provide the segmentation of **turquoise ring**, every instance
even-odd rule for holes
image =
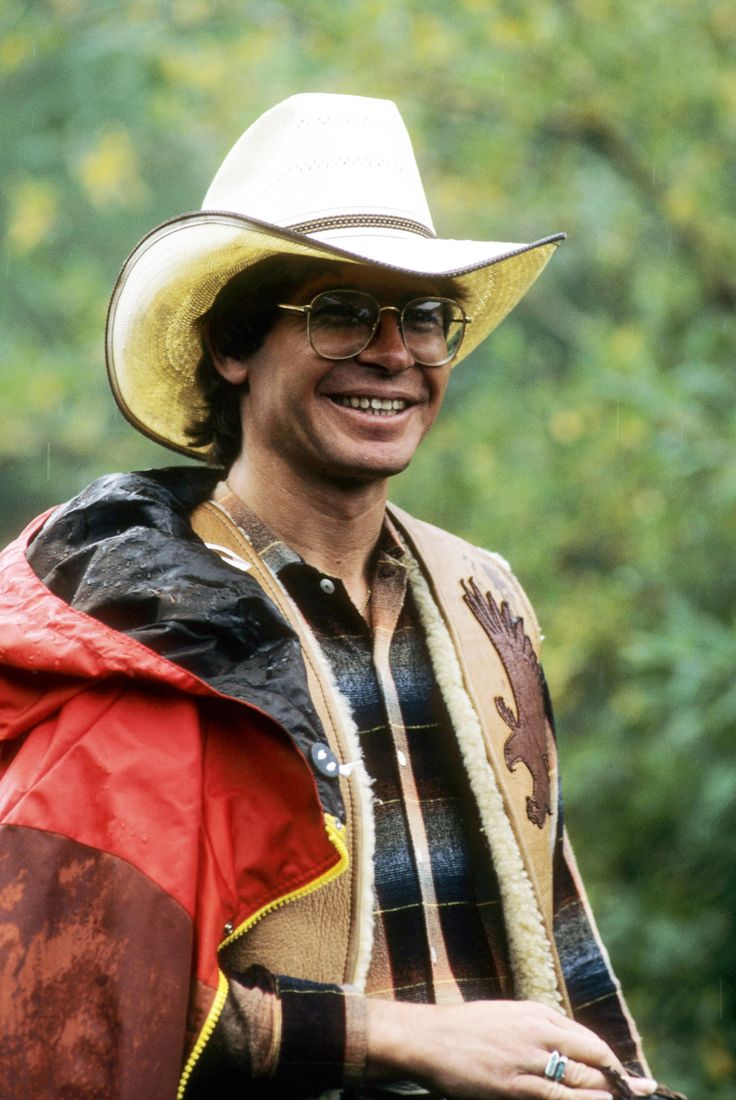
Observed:
[[[548,1079],[562,1082],[564,1079],[569,1059],[558,1051],[554,1049],[551,1053],[544,1072],[544,1076]]]

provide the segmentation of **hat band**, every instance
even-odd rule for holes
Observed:
[[[410,219],[385,215],[360,214],[358,215],[342,215],[322,218],[296,224],[287,227],[293,231],[305,234],[310,234],[338,228],[389,228],[398,229],[427,238],[436,238],[436,234],[424,224]]]

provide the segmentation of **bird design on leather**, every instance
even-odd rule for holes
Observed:
[[[547,750],[547,732],[541,669],[531,643],[524,631],[524,619],[514,617],[506,601],[498,605],[489,591],[483,596],[473,577],[462,582],[465,602],[478,620],[497,652],[504,666],[514,698],[515,713],[500,694],[494,700],[498,713],[511,732],[504,745],[504,759],[510,771],[515,771],[517,764],[522,763],[531,774],[533,786],[526,806],[528,819],[540,828],[544,826],[547,816],[551,815],[549,761]]]

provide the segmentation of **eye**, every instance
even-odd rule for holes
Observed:
[[[314,328],[326,328],[339,329],[362,328],[368,327],[372,324],[374,311],[369,303],[364,302],[358,296],[350,297],[334,294],[323,294],[313,303],[311,313],[311,323]]]
[[[445,312],[442,303],[435,301],[429,300],[409,303],[404,309],[403,320],[404,326],[412,331],[426,333],[443,332],[446,326]]]

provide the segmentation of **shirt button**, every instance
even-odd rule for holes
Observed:
[[[321,743],[316,743],[311,746],[310,753],[311,759],[315,767],[320,774],[329,778],[336,778],[339,773],[339,767],[337,759],[328,745]]]
[[[334,594],[336,587],[333,581],[327,577],[323,577],[319,583],[321,589],[325,594],[330,595]]]
[[[388,564],[382,564],[379,568],[378,572],[380,577],[384,578],[388,578],[394,576],[396,571],[396,567],[392,565]]]

